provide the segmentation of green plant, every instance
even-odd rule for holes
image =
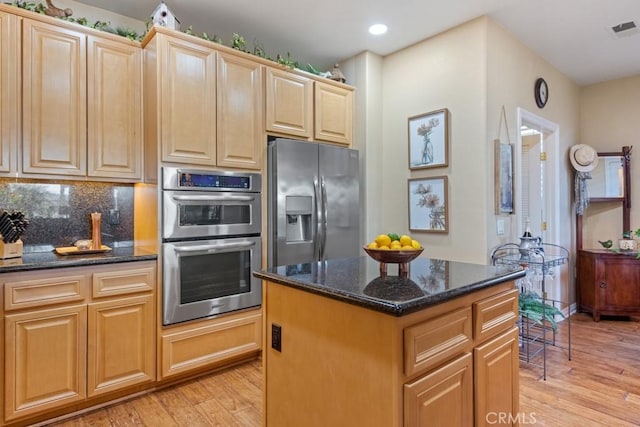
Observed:
[[[240,35],[236,33],[233,33],[232,38],[232,42],[231,47],[233,48],[244,52],[246,47],[246,42],[243,36]]]
[[[542,325],[544,321],[548,321],[554,331],[557,329],[557,323],[554,317],[559,316],[565,319],[565,316],[557,307],[543,302],[539,295],[529,292],[527,293],[520,293],[519,298],[519,310],[521,315],[533,321],[537,324]]]

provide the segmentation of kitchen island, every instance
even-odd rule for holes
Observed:
[[[398,426],[441,425],[452,426],[487,425],[502,413],[515,423],[518,410],[518,331],[516,325],[518,296],[513,281],[525,275],[521,268],[510,266],[487,266],[420,258],[411,263],[407,277],[389,275],[381,277],[378,262],[363,257],[277,267],[253,273],[263,279],[264,416],[266,426]],[[392,274],[395,266],[389,266]]]

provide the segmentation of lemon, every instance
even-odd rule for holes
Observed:
[[[387,235],[385,234],[381,234],[376,237],[375,241],[378,245],[380,247],[385,246],[389,246],[391,242],[391,238]]]
[[[374,241],[368,244],[368,248],[373,249],[378,249],[378,244]]]
[[[388,246],[384,245],[377,248],[380,250],[390,250],[390,248]]]
[[[409,245],[405,245],[401,247],[401,250],[408,250],[412,251],[416,249],[413,246]]]
[[[400,242],[397,240],[395,240],[391,242],[390,247],[391,249],[398,248],[402,246]]]
[[[399,241],[403,247],[404,246],[411,245],[411,241],[412,241],[411,237],[406,235],[402,235],[399,239]]]
[[[421,244],[417,241],[415,240],[411,240],[411,244],[412,248],[416,249],[420,249],[421,248]]]

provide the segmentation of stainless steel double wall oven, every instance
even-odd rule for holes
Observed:
[[[252,173],[196,170],[164,167],[162,171],[162,208],[163,324],[167,325],[261,305],[261,281],[252,276],[252,272],[261,268],[261,175]]]

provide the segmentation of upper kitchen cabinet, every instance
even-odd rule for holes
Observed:
[[[266,106],[265,110],[266,118],[266,128],[267,132],[281,133],[307,139],[313,137],[313,80],[284,70],[266,67],[265,71],[266,81]]]
[[[173,38],[159,33],[156,38],[144,48],[147,52],[145,60],[157,60],[156,69],[152,71],[147,68],[146,77],[154,76],[149,82],[157,81],[157,87],[148,89],[146,107],[149,117],[156,113],[158,122],[159,140],[148,139],[149,144],[160,143],[162,161],[210,166],[216,166],[216,52],[209,48],[182,40]],[[156,97],[158,102],[150,102],[150,96]]]
[[[0,26],[2,57],[0,61],[0,83],[2,87],[2,102],[0,106],[0,122],[2,126],[2,155],[0,159],[0,175],[19,173],[26,177],[51,178],[93,178],[100,180],[135,182],[142,179],[142,53],[139,43],[121,37],[10,6],[0,5]]]
[[[217,120],[218,124],[217,137],[217,157],[219,166],[253,169],[261,169],[262,150],[266,143],[263,141],[262,118],[262,65],[250,60],[226,53],[220,52],[218,56],[217,67]]]
[[[20,92],[19,88],[20,76],[20,65],[18,60],[20,51],[19,17],[0,11],[0,175],[8,174],[12,175],[17,172],[17,152],[19,133],[19,124]]]
[[[86,35],[80,32],[24,18],[22,26],[23,60],[22,67],[23,81],[23,173],[85,176],[86,170]]]
[[[87,175],[91,177],[128,179],[137,182],[142,176],[142,139],[143,135],[142,120],[142,51],[139,46],[126,43],[120,43],[90,35],[88,39],[88,60],[87,64],[88,82],[88,168]]]
[[[145,117],[146,153],[156,153],[159,146],[160,154],[156,156],[161,162],[208,166],[217,166],[258,170],[262,168],[263,137],[262,128],[262,65],[232,51],[208,41],[161,27],[153,27],[143,43],[145,59]],[[156,166],[146,167],[145,175],[151,182],[156,178],[157,170]]]
[[[353,115],[353,90],[348,88],[317,81],[314,85],[315,113],[315,122],[314,139],[319,140],[333,142],[346,145],[350,145],[352,141]]]
[[[349,146],[352,142],[353,108],[353,88],[342,84],[325,81],[315,80],[292,71],[266,67],[266,97],[265,120],[266,131],[271,133],[288,135],[299,138],[336,143]]]

